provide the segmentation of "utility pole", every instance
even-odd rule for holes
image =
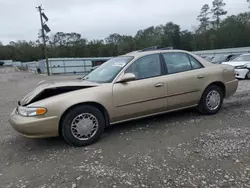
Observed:
[[[47,22],[48,20],[48,19],[44,13],[41,11],[43,10],[41,6],[41,5],[37,7],[36,8],[38,9],[40,17],[41,25],[41,31],[42,37],[41,35],[43,42],[43,52],[44,58],[46,61],[47,73],[49,77],[50,75],[50,73],[48,59],[47,51],[46,42],[46,38],[45,31],[48,32],[50,32],[50,30],[48,26],[43,22],[43,17]]]

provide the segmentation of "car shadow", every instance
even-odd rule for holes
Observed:
[[[63,138],[59,136],[59,137],[50,138],[36,139],[32,139],[35,143],[37,146],[46,148],[47,149],[51,148],[49,147],[57,148],[61,148],[65,146],[67,146],[67,145],[63,139],[61,139]]]
[[[181,123],[185,121],[200,117],[201,115],[197,113],[196,109],[187,109],[181,111],[164,114],[137,120],[135,120],[110,126],[106,128],[103,136],[95,143],[91,145],[92,147],[99,146],[101,142],[109,139],[112,137],[118,137],[121,133],[133,131],[135,129],[143,131],[146,129],[149,131],[158,129],[157,130],[161,131],[162,127],[166,128],[166,124],[168,125],[167,127],[171,128],[172,124],[177,121]],[[17,150],[27,151],[31,150],[37,152],[37,153],[52,149],[57,150],[62,150],[70,148],[74,148],[65,142],[62,137],[36,139],[23,138],[21,135],[17,137],[15,142],[22,143],[22,147]]]
[[[168,113],[154,116],[136,120],[134,120],[127,122],[109,126],[105,129],[105,133],[109,135],[115,134],[123,132],[127,132],[136,128],[136,129],[141,128],[154,129],[160,128],[162,124],[163,125],[168,124],[170,127],[172,123],[173,123],[177,121],[179,122],[186,121],[190,119],[196,118],[201,116],[202,115],[198,114],[196,109],[190,108],[192,109],[187,109],[175,112]]]
[[[62,150],[67,148],[70,147],[70,146],[66,144],[64,140],[60,137],[50,138],[44,138],[34,139],[26,138],[22,136],[21,135],[18,139],[19,141],[17,142],[21,143],[22,146],[17,150],[21,151],[30,151],[38,153],[43,152],[46,150],[52,150],[50,149],[57,150]]]

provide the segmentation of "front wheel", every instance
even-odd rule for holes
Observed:
[[[221,88],[219,86],[215,85],[212,85],[207,87],[203,94],[198,107],[199,111],[203,114],[210,115],[216,114],[221,108],[223,101],[223,92]]]
[[[105,125],[105,120],[103,115],[101,111],[98,109],[92,106],[88,105],[79,105],[81,106],[77,106],[72,109],[63,117],[61,127],[62,125],[62,135],[66,142],[71,145],[79,147],[89,145],[93,143],[98,140],[104,131]]]

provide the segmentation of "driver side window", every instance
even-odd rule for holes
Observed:
[[[125,72],[126,73],[132,73],[135,75],[137,80],[149,78],[159,76],[161,75],[161,64],[160,59],[158,54],[153,54],[155,55],[150,55],[140,58],[133,63]]]

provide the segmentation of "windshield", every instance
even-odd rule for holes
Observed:
[[[237,57],[231,61],[250,61],[250,55],[242,55],[238,57]]]
[[[128,63],[134,58],[130,56],[121,56],[112,59],[106,62],[94,70],[85,77],[83,79],[94,82],[101,83],[109,83],[113,81],[113,80],[122,69]]]

